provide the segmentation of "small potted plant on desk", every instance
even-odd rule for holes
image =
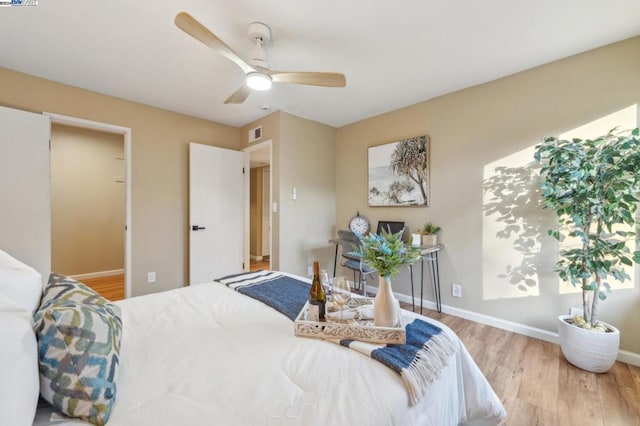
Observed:
[[[554,210],[559,220],[560,229],[549,229],[548,234],[560,241],[568,237],[576,239],[576,246],[561,248],[560,259],[555,266],[560,278],[582,288],[583,314],[575,316],[561,315],[558,319],[560,345],[565,358],[572,364],[585,370],[598,373],[606,372],[614,363],[618,352],[620,334],[617,328],[598,320],[598,302],[605,299],[610,290],[608,278],[623,281],[630,278],[622,266],[640,262],[640,251],[631,252],[627,244],[635,239],[634,220],[639,200],[637,195],[640,190],[640,131],[636,128],[630,133],[614,133],[615,129],[605,135],[592,140],[546,138],[536,147],[535,158],[541,165],[542,182],[541,187],[544,207]]]
[[[442,229],[438,226],[437,226],[430,222],[428,222],[421,228],[416,233],[420,235],[420,245],[437,245],[437,233]]]

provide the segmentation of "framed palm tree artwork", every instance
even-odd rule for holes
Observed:
[[[424,135],[416,137],[405,139],[368,148],[368,205],[373,207],[378,206],[429,206],[429,192],[430,188],[429,173],[429,163],[430,157],[429,150],[430,140],[428,136]]]

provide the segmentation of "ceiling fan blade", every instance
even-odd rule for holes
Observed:
[[[186,12],[181,12],[176,15],[175,21],[176,26],[191,36],[219,53],[239,66],[246,74],[255,70],[241,58],[228,46],[219,38],[201,23]]]
[[[245,84],[237,90],[230,96],[225,100],[224,104],[239,104],[244,102],[250,94],[251,89]]]
[[[290,83],[307,85],[331,87],[346,87],[346,79],[344,75],[340,73],[320,72],[288,72],[272,71],[268,73],[271,75],[273,82],[284,83]]]

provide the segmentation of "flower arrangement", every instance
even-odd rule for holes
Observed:
[[[416,247],[405,244],[402,240],[403,231],[393,234],[382,230],[381,234],[375,234],[371,233],[366,236],[358,235],[361,245],[354,253],[362,258],[364,263],[377,270],[380,276],[390,279],[397,274],[401,265],[414,263],[420,256],[420,250]]]

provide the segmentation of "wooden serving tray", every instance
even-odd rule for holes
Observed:
[[[355,318],[343,321],[340,321],[338,315],[335,320],[327,315],[327,320],[324,322],[312,321],[308,320],[308,301],[304,306],[298,315],[294,322],[294,331],[296,336],[308,337],[324,339],[333,339],[337,340],[350,339],[366,342],[384,344],[406,344],[406,332],[401,320],[400,309],[398,323],[402,325],[396,328],[394,327],[381,327],[375,326],[372,319],[361,319],[358,314],[359,309],[367,305],[372,305],[372,299],[352,299],[349,304],[349,308],[352,316],[355,314]]]

